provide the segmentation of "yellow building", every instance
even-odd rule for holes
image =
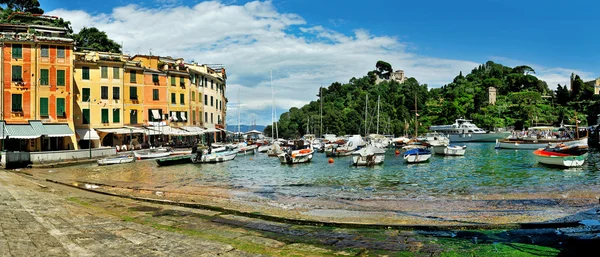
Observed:
[[[75,72],[74,81],[76,95],[75,100],[76,109],[74,113],[74,121],[80,140],[80,147],[83,148],[114,145],[116,137],[112,136],[114,129],[122,129],[124,125],[123,109],[124,97],[123,91],[124,79],[123,67],[125,63],[121,54],[104,53],[84,51],[75,53],[75,62],[74,60]],[[94,132],[90,127],[94,129],[98,132],[99,138]],[[91,137],[91,143],[87,139]]]
[[[594,94],[600,94],[600,78],[597,78],[597,79],[590,81],[585,82],[585,83],[594,88]]]
[[[202,126],[202,118],[201,118],[203,111],[203,98],[202,93],[203,89],[202,85],[203,75],[200,71],[195,69],[196,65],[195,63],[191,64],[187,64],[189,71],[190,75],[189,92],[191,100],[189,105],[190,121],[191,126]]]

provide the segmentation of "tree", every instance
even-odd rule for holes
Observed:
[[[383,78],[389,79],[389,76],[392,71],[393,71],[392,68],[391,64],[381,60],[379,60],[376,64],[376,68],[379,75],[385,77]]]
[[[73,39],[75,40],[75,46],[83,49],[90,50],[105,52],[121,53],[121,46],[113,40],[109,39],[105,32],[101,31],[94,27],[89,27],[91,28],[83,27],[79,33],[73,35]]]
[[[527,75],[530,73],[535,74],[535,73],[534,69],[529,66],[525,65],[520,65],[522,66],[517,66],[513,68],[512,73]]]
[[[14,11],[21,12],[26,12],[34,14],[43,14],[44,12],[45,11],[40,8],[40,4],[38,0],[0,0],[0,5],[6,6],[6,8]]]

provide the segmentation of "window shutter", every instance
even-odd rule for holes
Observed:
[[[40,115],[43,116],[48,116],[48,98],[40,98]]]
[[[56,102],[57,106],[56,111],[57,113],[55,114],[59,117],[64,117],[66,116],[65,109],[65,98],[57,98]]]

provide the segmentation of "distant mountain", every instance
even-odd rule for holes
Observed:
[[[240,131],[243,132],[247,132],[252,130],[256,130],[262,132],[263,132],[266,126],[262,125],[242,125],[244,124],[240,125]],[[228,124],[227,126],[227,130],[230,131],[234,132],[238,132],[238,125]]]

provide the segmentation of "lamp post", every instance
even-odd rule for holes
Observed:
[[[88,144],[89,154],[89,158],[92,159],[92,155],[91,140],[91,129],[92,131],[91,125],[92,127],[91,120],[91,98],[92,97],[88,96],[88,117]]]

